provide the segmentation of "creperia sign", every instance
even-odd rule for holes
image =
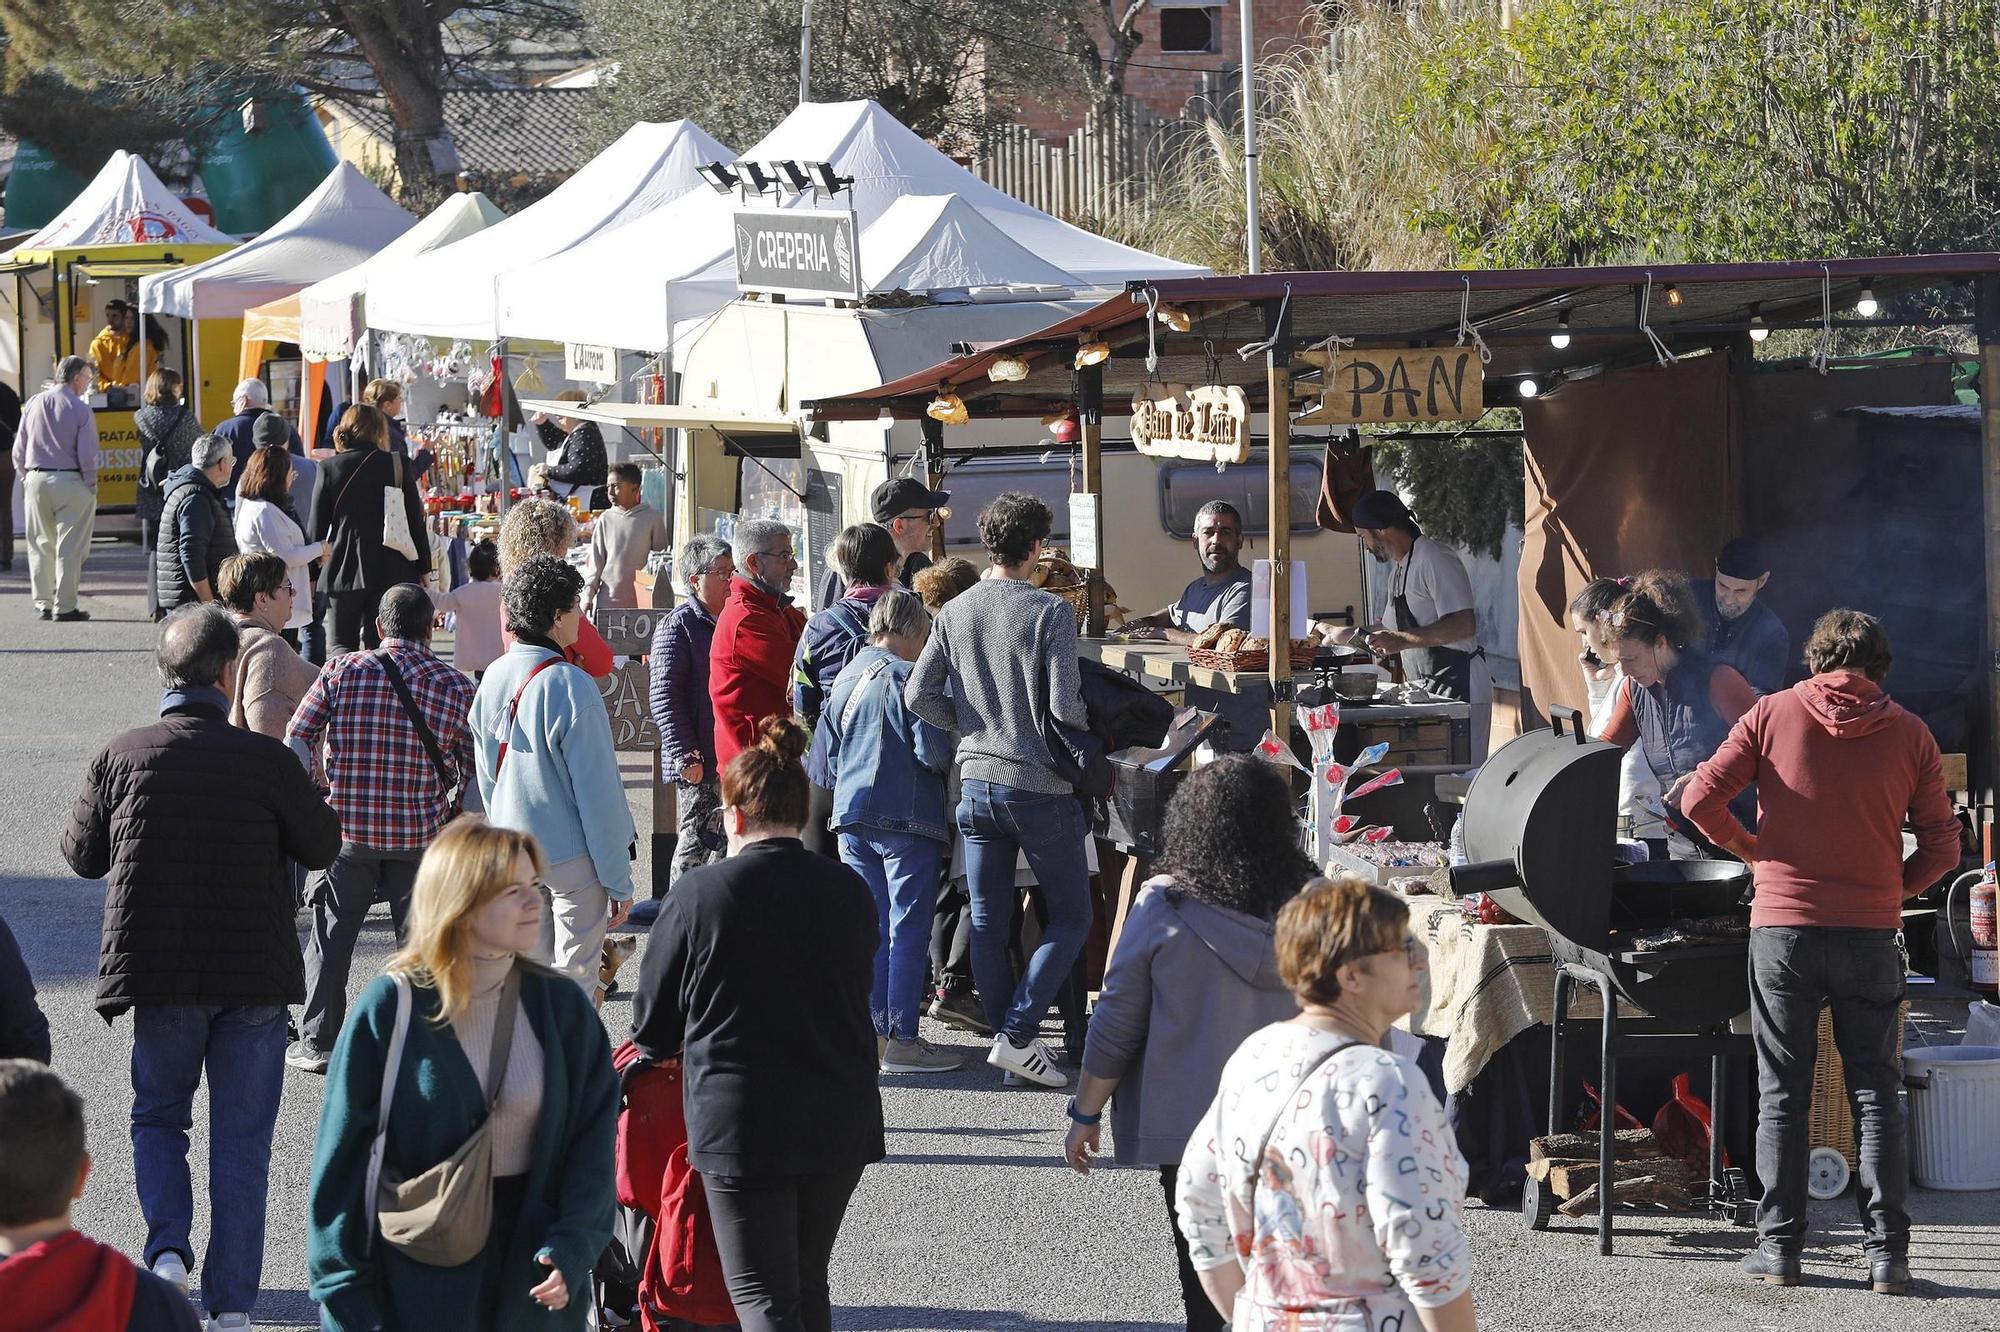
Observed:
[[[1143,385],[1132,400],[1130,433],[1136,450],[1149,456],[1197,459],[1221,463],[1247,462],[1250,451],[1250,407],[1242,389],[1232,386],[1200,386],[1153,382]]]
[[[856,218],[852,210],[776,209],[738,209],[734,219],[737,284],[740,291],[810,297],[860,300]]]

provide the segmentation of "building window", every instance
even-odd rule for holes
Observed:
[[[1163,7],[1160,11],[1160,44],[1163,54],[1210,54],[1220,51],[1221,6]]]
[[[1244,535],[1263,537],[1269,532],[1268,462],[1260,450],[1248,464],[1229,464],[1219,471],[1210,464],[1164,463],[1158,470],[1161,526],[1176,539],[1191,539],[1198,510],[1211,500],[1224,500],[1234,505],[1242,516]],[[1321,488],[1322,460],[1314,456],[1291,461],[1290,532],[1302,536],[1318,532],[1315,511]]]

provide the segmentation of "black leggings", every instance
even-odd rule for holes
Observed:
[[[329,656],[380,647],[380,639],[376,620],[385,589],[364,589],[355,591],[333,591],[329,595],[331,618]]]
[[[848,1203],[862,1173],[860,1166],[821,1174],[751,1178],[702,1175],[720,1263],[742,1332],[831,1332],[833,1320],[827,1270]]]
[[[1192,1264],[1188,1245],[1179,1227],[1176,1210],[1177,1180],[1178,1169],[1174,1166],[1162,1166],[1159,1171],[1167,1208],[1168,1226],[1173,1239],[1188,1332],[1223,1332],[1227,1325],[1208,1297]]]
[[[829,827],[833,811],[834,791],[811,783],[810,788],[808,822],[802,833],[802,841],[806,849],[835,860],[839,859],[838,837]]]

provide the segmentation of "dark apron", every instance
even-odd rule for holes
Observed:
[[[1472,664],[1475,658],[1484,658],[1483,647],[1470,652],[1443,646],[1426,648],[1430,657],[1431,671],[1415,681],[1434,695],[1455,701],[1472,702]],[[1399,631],[1430,627],[1417,621],[1406,596],[1409,562],[1404,562],[1403,587],[1393,591],[1392,602]]]

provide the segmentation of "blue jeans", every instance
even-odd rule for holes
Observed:
[[[206,1070],[209,1087],[209,1244],[200,1266],[203,1305],[213,1313],[253,1311],[258,1294],[265,1243],[268,1176],[274,1127],[280,1104],[286,1040],[286,1010],[276,1005],[233,1007],[170,1005],[133,1008],[134,1040],[131,1068],[134,1097],[131,1121],[136,1189],[148,1232],[144,1255],[148,1267],[162,1253],[173,1250],[192,1266],[193,1196],[187,1157],[194,1096]]]
[[[1043,1016],[1085,945],[1091,919],[1082,809],[1074,796],[1045,794],[978,780],[964,781],[956,821],[965,841],[973,936],[972,957],[975,982],[988,1023],[1020,1046],[1037,1037]],[[1044,933],[1016,986],[1007,954],[1019,892],[1015,884],[1017,860],[1022,853],[1040,886],[1049,916]]]
[[[930,925],[939,888],[944,844],[920,835],[864,827],[838,833],[840,859],[868,882],[877,906],[880,944],[875,956],[870,1008],[877,1033],[904,1041],[916,1039],[928,964]]]

